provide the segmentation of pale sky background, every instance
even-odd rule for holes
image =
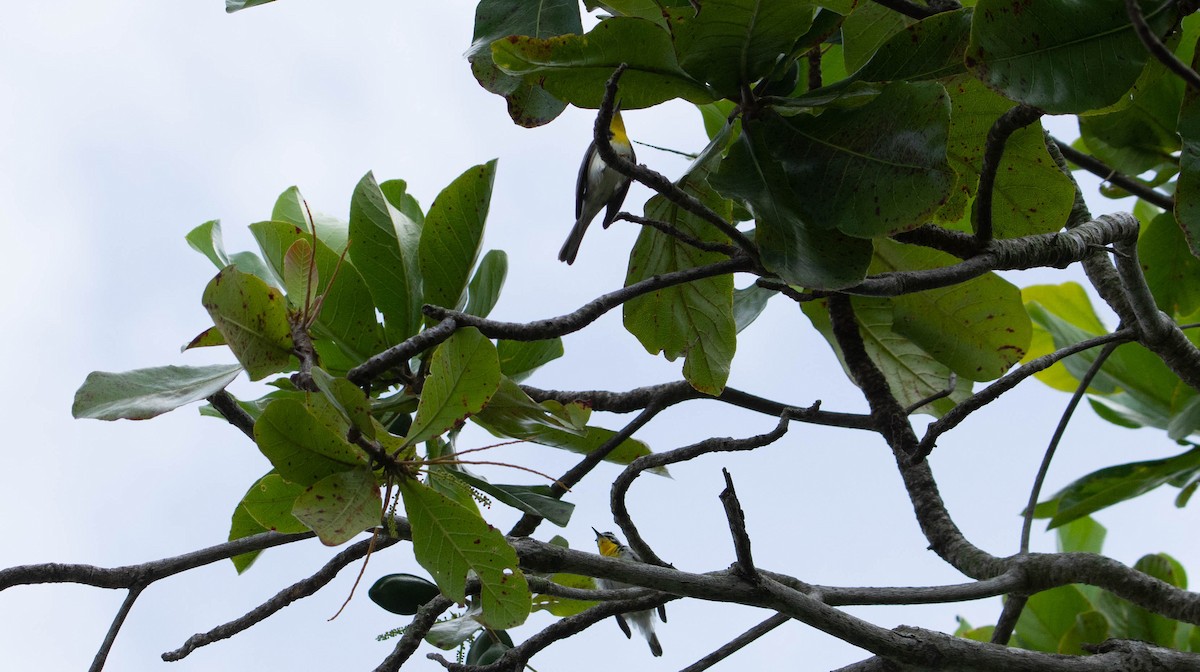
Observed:
[[[8,384],[0,388],[4,480],[0,495],[0,567],[50,561],[116,566],[174,555],[226,540],[232,508],[269,464],[239,432],[188,407],[146,423],[77,421],[70,418],[71,397],[89,371],[233,361],[226,351],[179,353],[179,346],[211,324],[198,299],[216,269],[184,243],[184,233],[208,219],[222,219],[229,250],[254,249],[245,225],[268,218],[276,195],[297,184],[314,208],[345,218],[353,185],[370,169],[380,179],[403,178],[426,209],[441,188],[470,166],[500,157],[485,246],[508,251],[511,273],[494,317],[518,321],[558,315],[621,285],[635,226],[591,231],[573,268],[555,261],[570,224],[576,165],[588,141],[593,113],[571,109],[549,126],[529,131],[509,122],[502,100],[477,86],[463,57],[472,33],[473,3],[288,0],[226,16],[221,0],[9,3],[0,26],[0,231],[9,243],[0,294]],[[796,425],[781,442],[752,454],[716,455],[673,469],[674,480],[638,479],[630,509],[652,546],[682,569],[708,572],[734,559],[719,500],[724,465],[736,479],[760,566],[829,585],[932,585],[963,580],[925,547],[890,455],[878,436]],[[406,622],[369,602],[365,588],[384,573],[419,571],[405,545],[374,556],[356,598],[337,621],[327,622],[346,596],[359,567],[347,568],[331,586],[231,640],[208,646],[170,667],[158,658],[191,635],[235,618],[322,565],[335,552],[314,542],[269,551],[241,578],[227,561],[155,584],[142,595],[115,644],[107,670],[372,670],[393,646],[373,637]],[[1031,382],[942,439],[931,461],[950,511],[971,540],[997,555],[1015,552],[1028,487],[1067,396]],[[42,585],[0,592],[0,666],[7,670],[86,670],[124,593],[73,585]],[[824,342],[795,307],[778,298],[740,340],[731,385],[800,406],[821,398],[827,410],[866,410]],[[658,660],[607,622],[534,658],[539,670],[678,670],[768,615],[745,607],[676,601],[659,635],[666,653]],[[647,355],[612,312],[592,328],[564,339],[569,354],[528,381],[540,387],[620,390],[679,379],[679,366]],[[1166,489],[1101,513],[1111,555],[1129,564],[1147,552],[1170,552],[1195,572],[1200,549],[1194,533],[1195,509],[1176,510]],[[1065,436],[1046,493],[1095,468],[1180,452],[1161,432],[1118,429],[1084,409]],[[826,670],[866,657],[866,653],[793,622],[716,668]],[[670,410],[638,435],[660,451],[712,436],[746,436],[769,430],[775,421],[703,401]],[[632,137],[692,152],[705,144],[699,113],[684,103],[625,115]],[[567,530],[543,524],[539,539],[562,533],[577,548],[592,549],[591,526],[611,528],[606,484],[619,470],[607,465],[569,497],[578,507]],[[999,599],[961,605],[854,609],[885,627],[908,624],[952,631],[957,613],[982,626],[998,615]],[[558,475],[576,460],[551,448],[501,448],[492,455]],[[639,160],[673,177],[686,166],[679,157],[639,147]],[[1065,281],[1077,272],[1009,275],[1022,283]],[[512,635],[522,640],[550,621],[539,613]],[[498,504],[488,517],[503,530],[516,516]],[[648,193],[635,186],[625,208],[638,212]],[[405,669],[442,669],[425,659],[426,645]],[[1035,548],[1053,550],[1053,535],[1037,532]],[[629,418],[597,416],[597,422],[616,429]],[[234,393],[258,397],[256,387],[239,380]],[[1112,202],[1094,201],[1097,214],[1118,208]],[[511,482],[533,482],[523,474],[500,474]]]

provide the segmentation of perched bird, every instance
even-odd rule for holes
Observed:
[[[654,630],[653,609],[616,615],[617,623],[628,639],[632,637],[631,631],[626,620],[627,617],[646,638],[653,655],[657,657],[662,655],[662,649]],[[601,555],[631,562],[640,562],[640,559],[633,550],[622,544],[612,532],[600,532],[592,528],[596,535],[597,544]],[[605,590],[634,587],[627,584],[606,579],[596,578],[597,587]],[[657,608],[659,617],[664,623],[667,619],[664,605]]]
[[[630,179],[606,164],[601,158],[593,140],[585,153],[578,175],[576,189],[576,221],[559,254],[559,260],[571,265],[576,257],[583,237],[588,226],[601,210],[608,206],[602,223],[604,228],[610,226],[618,213],[630,186]],[[614,112],[608,134],[612,147],[619,156],[632,162],[636,161],[634,150],[625,130],[619,110]]]

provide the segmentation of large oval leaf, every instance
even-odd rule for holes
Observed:
[[[1110,106],[1132,87],[1150,56],[1136,35],[1127,14],[1124,0],[1043,0],[1015,3],[1010,0],[979,0],[975,8],[971,39],[965,59],[968,68],[989,86],[1014,100],[1034,106],[1052,114],[1085,112]],[[1153,30],[1162,35],[1174,21],[1174,3],[1169,0],[1140,0],[1140,5]]]
[[[457,332],[434,352],[431,363],[429,376],[425,380],[419,405],[406,441],[410,446],[442,434],[481,410],[497,390],[501,379],[499,359],[494,345],[475,328],[467,328]]]
[[[241,365],[215,365],[199,367],[184,367],[172,366],[148,368],[119,373],[113,373],[96,371],[89,374],[75,395],[72,410],[73,417],[107,420],[126,419],[138,420],[151,418],[189,403],[203,399],[223,389],[236,378],[242,369]]]
[[[532,597],[518,563],[516,553],[500,532],[486,523],[479,515],[414,479],[403,479],[399,486],[413,534],[413,548],[416,559],[434,578],[443,594],[459,603],[465,601],[468,573],[472,572],[479,578],[482,613],[475,618],[490,628],[509,628],[522,624],[530,613]]]
[[[715,97],[705,86],[684,72],[677,61],[669,33],[653,22],[637,18],[616,17],[603,21],[585,35],[569,35],[544,39],[513,36],[492,43],[492,58],[504,71],[536,82],[557,98],[581,107],[599,108],[605,83],[619,65],[623,63],[629,67],[622,77],[620,90],[621,106],[626,109],[644,108],[680,97],[697,104],[711,102]]]
[[[254,426],[255,440],[260,450],[270,461],[280,475],[289,482],[308,486],[329,475],[366,465],[367,461],[365,455],[315,417],[301,402],[290,399],[277,399],[267,406]]]
[[[202,302],[227,344],[253,381],[288,368],[291,359],[293,345],[285,298],[279,290],[266,284],[261,278],[240,271],[231,265],[219,272],[204,290]]]
[[[485,223],[488,214],[497,161],[493,161],[470,168],[457,178],[438,195],[426,216],[419,245],[418,262],[424,286],[424,303],[455,309],[461,305],[470,274],[478,257]]]

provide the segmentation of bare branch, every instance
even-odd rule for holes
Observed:
[[[780,614],[775,614],[763,621],[694,663],[684,668],[679,672],[701,672],[709,668],[783,624],[789,621],[790,617]]]
[[[745,515],[738,499],[731,475],[724,467],[722,471],[726,484],[725,489],[720,493],[719,498],[724,507],[734,545],[737,562],[735,572],[744,579],[751,581],[758,581],[759,577],[755,567],[751,550],[751,544],[745,524]]]
[[[423,309],[426,315],[435,319],[448,320],[453,319],[459,327],[476,327],[487,337],[521,341],[542,340],[565,335],[582,329],[610,310],[632,299],[664,288],[710,277],[751,270],[753,265],[745,256],[706,265],[654,276],[599,297],[570,313],[558,317],[523,323],[493,321],[442,307],[426,305]]]
[[[993,239],[993,220],[992,205],[996,179],[1007,141],[1013,133],[1038,121],[1044,113],[1028,105],[1022,104],[1015,106],[999,117],[988,132],[982,163],[977,195],[974,205],[976,239],[981,243],[986,243]]]
[[[162,654],[162,659],[167,662],[174,662],[182,659],[198,648],[229,638],[257,624],[298,600],[312,595],[329,583],[347,565],[363,557],[374,542],[377,549],[381,550],[398,542],[398,538],[384,537],[376,541],[373,537],[354,544],[337,554],[313,575],[289,586],[265,602],[244,615],[204,633],[193,635],[180,648]]]
[[[459,326],[453,317],[447,316],[437,325],[424,330],[401,343],[391,347],[373,356],[347,372],[347,379],[359,386],[367,385],[375,378],[392,368],[403,364],[416,355],[443,342],[450,337]]]
[[[101,645],[98,650],[88,672],[100,672],[103,668],[116,637],[134,604],[145,586],[138,585],[130,588],[111,624]]]
[[[238,404],[236,399],[225,390],[221,390],[207,398],[210,404],[225,417],[228,422],[239,429],[252,440],[254,439],[254,419]]]
[[[314,533],[288,534],[265,532],[185,554],[139,564],[112,568],[102,568],[89,565],[52,563],[17,566],[0,570],[0,591],[15,586],[48,583],[77,583],[101,588],[126,589],[146,585],[170,576],[239,555],[315,537]]]
[[[664,452],[647,455],[638,458],[628,465],[614,481],[610,495],[610,505],[615,521],[626,536],[630,546],[645,563],[663,565],[667,564],[644,542],[630,516],[625,501],[626,495],[633,482],[643,471],[693,459],[698,456],[715,452],[727,452],[752,450],[772,443],[784,435],[788,427],[790,414],[785,411],[774,430],[768,433],[743,439],[728,437],[721,438],[715,437],[684,447]]]
[[[1098,159],[1075,149],[1068,144],[1052,138],[1058,149],[1065,158],[1091,173],[1112,184],[1134,195],[1167,211],[1174,211],[1174,200],[1171,196],[1158,191],[1133,178],[1118,172]]]
[[[1154,33],[1146,21],[1139,4],[1137,0],[1125,0],[1126,9],[1138,37],[1150,53],[1171,71],[1182,79],[1189,88],[1200,89],[1200,74],[1176,57],[1168,47]]]
[[[439,595],[419,609],[413,620],[407,627],[391,653],[376,667],[375,672],[396,672],[411,656],[416,650],[439,616],[453,605],[453,601],[443,596]]]

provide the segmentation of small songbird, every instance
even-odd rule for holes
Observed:
[[[653,655],[657,657],[662,655],[662,649],[654,630],[654,609],[615,615],[618,625],[629,639],[632,635],[626,617],[645,636]],[[601,555],[631,562],[640,562],[640,559],[634,551],[621,543],[612,532],[600,532],[592,528],[596,535],[596,541]],[[596,578],[597,587],[604,590],[629,588],[634,586],[611,580]],[[659,606],[657,611],[660,619],[666,623],[666,614],[664,606]]]
[[[559,254],[559,260],[570,264],[574,262],[587,227],[603,208],[608,207],[601,225],[607,229],[615,219],[628,192],[631,179],[606,164],[601,158],[593,140],[585,153],[578,175],[576,189],[576,221]],[[634,150],[625,130],[619,110],[614,112],[608,133],[611,145],[618,155],[632,162],[636,161]]]

